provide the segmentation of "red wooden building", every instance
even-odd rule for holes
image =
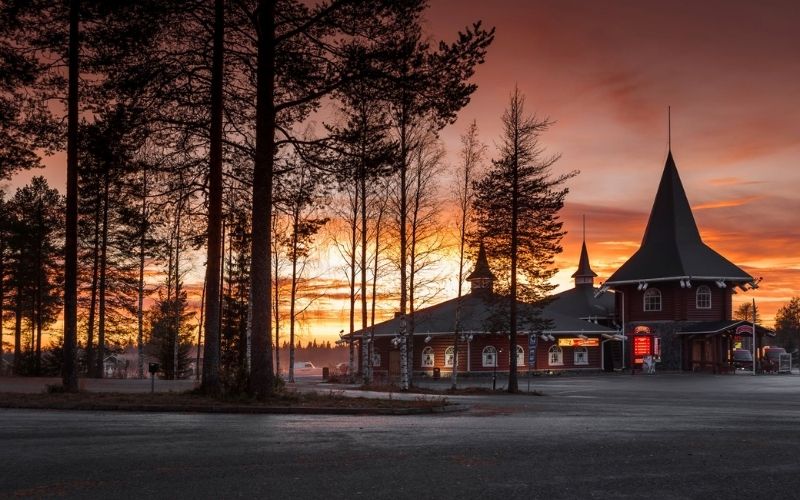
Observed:
[[[414,335],[413,364],[415,374],[449,374],[456,365],[460,373],[488,373],[509,371],[510,355],[516,355],[518,371],[598,370],[608,363],[613,363],[613,345],[619,345],[619,334],[609,326],[613,319],[613,299],[608,295],[595,297],[597,289],[593,285],[594,274],[591,270],[584,243],[579,268],[575,275],[575,287],[554,297],[552,302],[542,309],[526,303],[518,302],[519,326],[519,342],[513,353],[509,353],[509,341],[503,324],[508,300],[493,293],[494,276],[489,268],[484,249],[480,248],[474,271],[467,278],[471,285],[470,293],[415,312],[407,322]],[[373,374],[397,376],[400,371],[399,331],[400,319],[396,318],[377,324],[366,332],[356,331],[353,337],[360,343],[364,338],[371,345]],[[537,311],[552,325],[542,331],[534,326]],[[454,360],[457,310],[459,319],[458,362]]]
[[[616,315],[627,337],[626,365],[641,365],[645,356],[652,355],[667,369],[722,372],[731,369],[733,348],[750,346],[752,331],[747,322],[732,320],[732,297],[735,293],[757,287],[757,280],[705,244],[702,240],[670,150],[640,248],[603,285],[601,290],[614,290]],[[756,343],[760,345],[770,331],[757,327]]]

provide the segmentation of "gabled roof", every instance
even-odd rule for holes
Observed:
[[[461,331],[478,333],[489,331],[498,296],[493,294],[473,294],[463,294],[460,315]],[[414,317],[415,335],[439,334],[453,332],[455,327],[455,315],[459,299],[455,298],[436,305],[416,311]],[[545,332],[554,334],[565,333],[613,333],[612,329],[565,315],[558,311],[545,307],[542,316],[553,321],[553,328]],[[400,329],[400,317],[375,324],[375,335],[379,336],[396,335]],[[518,302],[518,309],[520,317],[519,331],[525,331],[531,328],[523,318],[534,308],[531,304]],[[361,336],[361,330],[354,332],[355,337]]]
[[[599,290],[592,286],[577,286],[554,295],[545,310],[560,313],[575,318],[610,318],[614,316],[615,306],[613,294],[609,293],[600,294],[595,298],[595,293]]]
[[[702,240],[683,187],[673,157],[669,152],[644,236],[639,250],[606,281],[606,286],[660,278],[691,278],[722,279],[735,282],[748,282],[754,280],[751,276],[706,245]]]
[[[683,335],[712,334],[728,331],[732,331],[736,327],[743,325],[748,326],[752,324],[748,321],[744,320],[724,320],[721,321],[686,323],[676,334]],[[775,336],[775,331],[756,323],[756,331],[761,334]]]
[[[582,245],[578,268],[575,273],[571,276],[572,278],[581,277],[590,277],[592,278],[598,275],[591,269],[587,250],[585,240]]]

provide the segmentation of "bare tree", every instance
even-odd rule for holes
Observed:
[[[460,163],[457,172],[457,184],[455,192],[456,197],[459,256],[457,291],[457,304],[455,316],[454,337],[453,367],[451,389],[457,390],[459,362],[459,344],[461,332],[462,289],[463,289],[466,260],[465,248],[468,235],[471,231],[471,209],[474,197],[473,184],[478,176],[486,153],[486,147],[479,139],[477,123],[473,120],[466,131],[461,137]]]

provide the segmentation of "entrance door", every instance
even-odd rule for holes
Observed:
[[[390,377],[396,376],[400,376],[400,350],[390,350],[389,353],[389,366],[388,368]]]

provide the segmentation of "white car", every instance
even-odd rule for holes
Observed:
[[[309,362],[294,362],[294,373],[295,377],[299,377],[303,378],[310,377],[321,377],[323,371],[321,367],[316,367],[313,363]]]

